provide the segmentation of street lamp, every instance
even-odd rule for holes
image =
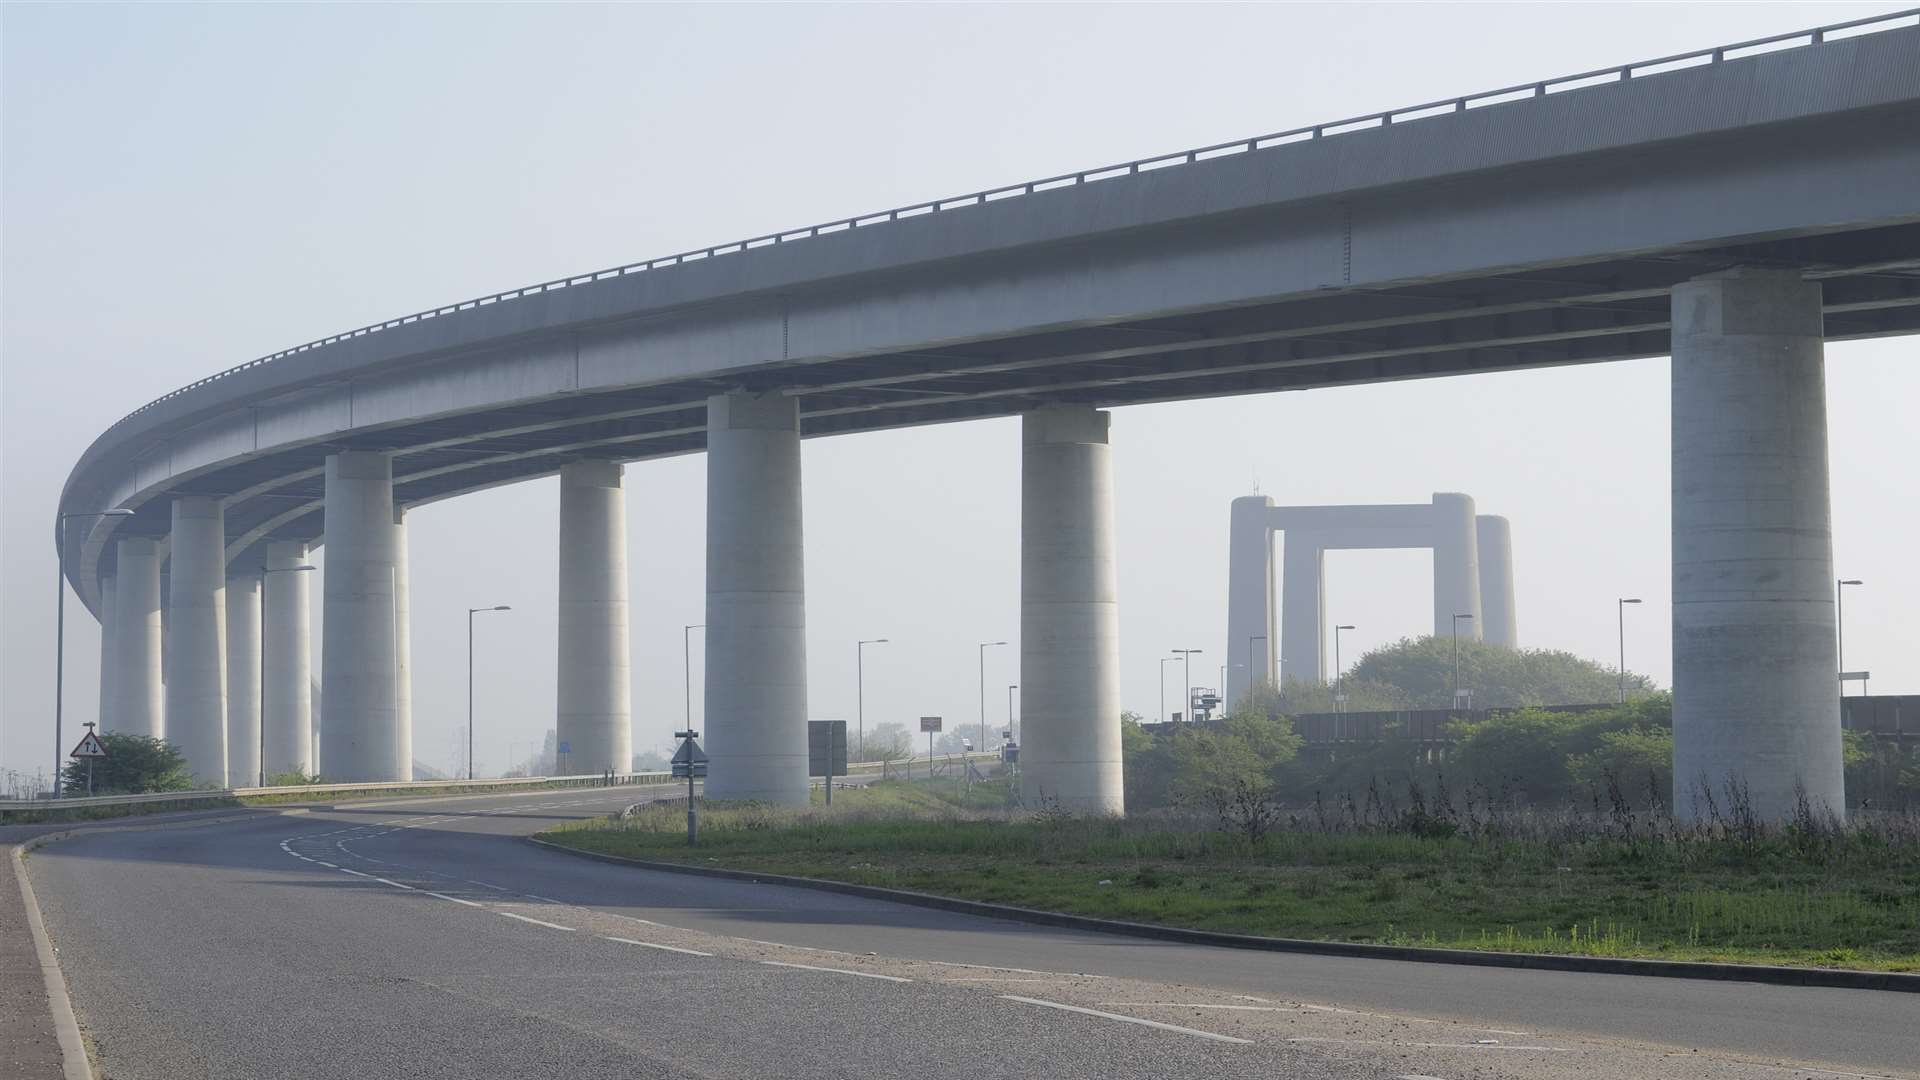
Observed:
[[[260,627],[259,631],[260,651],[260,669],[258,695],[258,735],[259,765],[258,787],[265,787],[265,767],[264,744],[265,716],[268,701],[266,672],[267,668],[267,575],[278,572],[308,572],[316,570],[315,566],[305,564],[291,567],[273,568],[263,564],[261,568],[261,583],[259,605]],[[309,769],[316,763],[309,761]]]
[[[888,639],[866,639],[857,642],[857,692],[858,732],[857,753],[865,755],[864,734],[864,685],[863,652],[866,644],[888,643]],[[691,729],[690,716],[690,697],[689,706],[688,728]]]
[[[1844,685],[1846,673],[1844,662],[1844,587],[1864,585],[1863,581],[1858,579],[1846,579],[1837,581],[1836,598],[1837,657],[1840,678],[1840,695],[1844,697]]]
[[[1460,700],[1459,675],[1458,631],[1458,622],[1463,619],[1471,620],[1475,617],[1469,613],[1457,613],[1452,616],[1453,662],[1453,697],[1452,708],[1458,709]]]
[[[1258,641],[1268,641],[1269,637],[1265,635],[1249,636],[1248,643],[1248,676],[1247,683],[1249,694],[1256,681],[1255,672],[1253,642]]]
[[[1354,625],[1348,624],[1334,627],[1335,639],[1336,665],[1336,690],[1334,702],[1336,714],[1344,712],[1343,671],[1340,656],[1340,635],[1341,631],[1357,629]]]
[[[106,511],[94,512],[78,512],[58,514],[56,520],[56,545],[57,553],[56,578],[57,600],[56,633],[55,724],[53,785],[55,796],[61,795],[61,779],[63,735],[64,611],[65,584],[64,571],[65,546],[64,541],[65,524],[71,518],[132,517],[135,511],[124,508],[115,508]]]
[[[474,761],[474,616],[479,613],[511,611],[507,604],[498,606],[467,609],[468,619],[468,757],[468,781],[475,780]]]
[[[1158,703],[1161,709],[1161,722],[1164,723],[1168,721],[1167,711],[1165,710],[1164,691],[1164,664],[1177,661],[1180,657],[1170,656],[1160,659],[1160,693]]]
[[[1008,729],[1007,741],[1017,744],[1018,740],[1014,738],[1014,693],[1018,688],[1018,684],[1008,684]]]
[[[1204,651],[1199,649],[1175,649],[1170,651],[1185,658],[1184,669],[1184,677],[1186,684],[1186,698],[1187,702],[1186,711],[1187,720],[1192,722],[1192,689],[1190,665],[1190,656]]]
[[[986,647],[1004,646],[1009,643],[1005,641],[979,643],[979,717],[980,747],[983,751],[986,745],[984,702],[984,651]]]
[[[1624,705],[1625,699],[1624,632],[1624,607],[1629,604],[1639,605],[1643,601],[1638,598],[1619,598],[1617,607],[1619,632],[1619,663],[1618,668],[1619,690],[1618,702]]]

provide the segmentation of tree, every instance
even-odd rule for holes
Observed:
[[[1580,712],[1527,708],[1493,715],[1479,721],[1457,721],[1452,727],[1457,738],[1447,765],[1495,790],[1505,790],[1538,802],[1559,802],[1579,798],[1587,784],[1576,774],[1576,765],[1588,770],[1587,775],[1603,784],[1607,767],[1638,769],[1657,760],[1657,744],[1664,737],[1670,770],[1671,750],[1671,696],[1660,695],[1606,709]],[[1616,775],[1623,789],[1634,794],[1645,791],[1644,772],[1638,776]],[[1608,738],[1610,733],[1639,733],[1631,737]]]
[[[109,755],[104,759],[95,759],[92,768],[93,794],[134,794],[194,790],[195,784],[184,758],[172,744],[152,737],[123,733],[102,733],[97,736]],[[64,766],[62,780],[64,791],[69,795],[86,793],[88,786],[88,764],[84,761],[73,761]]]
[[[1229,714],[1218,726],[1182,728],[1171,735],[1168,746],[1172,773],[1168,791],[1176,803],[1205,808],[1219,817],[1222,828],[1236,830],[1256,839],[1274,819],[1275,771],[1296,755],[1300,743],[1287,720],[1266,717],[1258,705]]]
[[[1458,641],[1459,687],[1472,690],[1476,709],[1600,703],[1616,700],[1620,673],[1604,665],[1560,650],[1515,650],[1464,638]],[[1406,639],[1368,652],[1354,665],[1346,678],[1350,689],[1368,684],[1389,689],[1403,699],[1399,708],[1446,708],[1452,705],[1455,642],[1445,635]],[[1645,696],[1655,690],[1650,678],[1628,672],[1628,694]]]
[[[889,762],[908,757],[910,753],[911,737],[904,724],[896,722],[882,722],[866,732],[864,742],[858,746],[854,755],[856,760]]]

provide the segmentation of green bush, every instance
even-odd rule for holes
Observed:
[[[104,733],[97,736],[109,755],[103,759],[95,759],[92,766],[92,790],[94,795],[135,794],[193,790],[195,785],[184,758],[172,744],[150,737],[123,733]],[[88,789],[88,764],[82,760],[67,763],[62,776],[64,792],[69,795],[84,795]]]

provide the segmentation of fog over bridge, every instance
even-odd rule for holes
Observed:
[[[805,606],[799,441],[801,438],[1015,414],[1024,417],[1021,681],[1026,792],[1090,810],[1120,811],[1118,640],[1107,414],[1115,406],[1672,354],[1676,777],[1741,773],[1765,813],[1782,813],[1800,784],[1841,806],[1822,343],[1920,330],[1920,28],[1877,21],[1596,71],[885,211],[453,303],[253,360],[147,404],[95,439],[62,493],[64,572],[103,627],[103,722],[176,740],[205,783],[250,776],[263,648],[271,771],[316,764],[307,758],[307,578],[265,574],[266,625],[249,615],[264,568],[290,570],[326,543],[324,640],[318,662],[327,710],[317,767],[338,781],[399,778],[410,760],[406,511],[489,486],[560,474],[560,734],[577,770],[624,769],[630,752],[623,466],[702,450],[708,454],[708,738],[713,796],[805,799]]]

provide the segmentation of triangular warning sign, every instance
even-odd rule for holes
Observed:
[[[88,731],[82,738],[69,756],[75,758],[105,758],[109,756],[105,747],[94,731]]]

